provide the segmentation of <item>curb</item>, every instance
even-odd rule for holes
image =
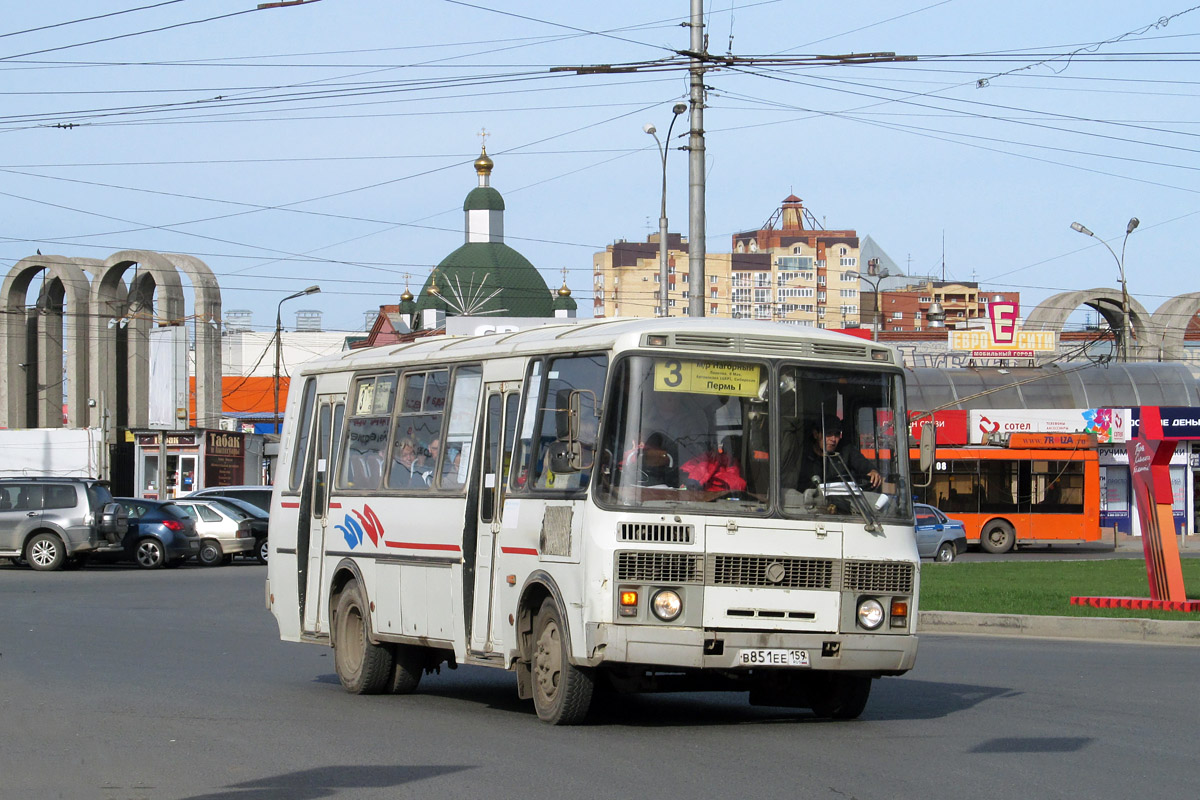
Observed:
[[[1151,619],[1013,615],[939,611],[919,611],[917,623],[917,633],[936,633],[1007,636],[1054,639],[1082,639],[1106,641],[1200,646],[1200,621],[1155,620]]]

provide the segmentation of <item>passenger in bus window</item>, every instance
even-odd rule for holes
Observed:
[[[413,439],[406,437],[396,442],[392,466],[388,479],[388,487],[402,489],[424,489],[430,486],[430,470],[421,464],[418,457],[417,446]]]
[[[850,442],[843,440],[843,428],[841,420],[830,415],[812,425],[809,430],[808,445],[799,447],[799,463],[795,479],[787,486],[801,490],[812,488],[814,483],[836,482],[840,472],[834,467],[825,460],[837,456],[855,479],[863,482],[875,490],[882,484],[882,475]]]
[[[725,442],[714,451],[705,453],[690,459],[681,466],[684,487],[711,492],[741,492],[747,489],[747,483],[742,475],[738,457],[731,440],[728,436]]]
[[[346,476],[346,488],[361,489],[376,489],[381,486],[385,455],[378,450],[351,447],[345,468]]]
[[[462,482],[459,478],[461,462],[461,449],[449,449],[442,470],[441,486],[444,488],[457,488],[461,486]]]

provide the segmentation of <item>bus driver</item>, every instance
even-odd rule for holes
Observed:
[[[881,474],[851,443],[842,439],[843,429],[841,420],[832,416],[828,416],[811,426],[809,444],[800,448],[799,467],[794,487],[802,491],[813,486],[815,477],[817,484],[839,480],[839,470],[825,461],[836,456],[854,478],[868,484],[871,489],[878,489],[882,482]]]

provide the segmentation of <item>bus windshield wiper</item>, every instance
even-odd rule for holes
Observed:
[[[866,523],[865,530],[871,533],[881,533],[883,529],[874,514],[874,510],[868,502],[863,491],[854,479],[852,474],[842,458],[841,454],[835,451],[829,454],[826,460],[833,466],[838,478],[845,486],[849,494],[850,502],[864,519]]]

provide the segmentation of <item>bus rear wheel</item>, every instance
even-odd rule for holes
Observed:
[[[418,646],[399,644],[394,644],[392,648],[394,667],[388,687],[388,692],[392,694],[407,694],[416,690],[422,676],[425,658],[424,649]]]
[[[360,587],[356,581],[351,581],[344,588],[338,600],[333,629],[334,634],[335,668],[340,681],[347,691],[356,694],[379,694],[392,684],[393,658],[392,651],[388,646],[371,642],[369,637],[368,616]]]
[[[547,598],[543,603],[534,623],[534,636],[531,666],[534,705],[538,716],[542,721],[556,725],[572,725],[581,723],[586,718],[594,689],[594,682],[592,672],[575,666],[569,662],[569,643],[567,633],[553,599]]]
[[[1009,523],[1001,520],[989,523],[982,532],[980,539],[980,545],[983,550],[992,554],[1000,554],[1008,552],[1013,548],[1015,541],[1015,531]]]

